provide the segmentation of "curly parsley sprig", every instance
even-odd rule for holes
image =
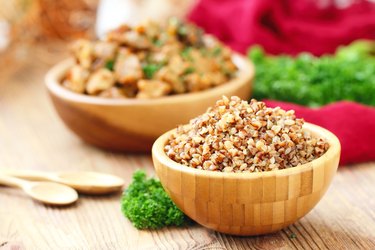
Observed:
[[[341,100],[349,100],[373,106],[375,106],[375,42],[363,40],[359,40],[347,46],[339,47],[334,55],[324,55],[319,58],[307,53],[302,53],[295,57],[285,55],[275,56],[266,55],[262,48],[258,46],[253,46],[248,53],[249,57],[254,63],[256,67],[256,73],[254,89],[254,98],[259,99],[272,99],[292,102],[308,106],[319,106]]]
[[[156,229],[168,226],[181,226],[188,222],[188,218],[172,201],[163,188],[159,180],[152,178],[147,178],[146,173],[141,170],[137,170],[133,175],[133,181],[123,193],[121,201],[121,209],[123,213],[132,223],[137,229]]]

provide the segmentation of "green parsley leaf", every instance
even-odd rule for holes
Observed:
[[[253,97],[257,99],[271,99],[292,102],[303,105],[313,107],[320,106],[341,100],[348,100],[362,103],[371,106],[375,106],[375,100],[374,96],[375,90],[375,42],[369,41],[359,40],[347,46],[339,47],[334,55],[325,55],[320,57],[316,57],[308,53],[302,53],[294,57],[284,55],[274,56],[266,55],[260,46],[253,46],[248,53],[249,57],[254,63],[256,67],[256,72]]]
[[[193,67],[188,67],[188,69],[187,67],[183,73],[183,75],[191,74],[191,73],[195,72],[195,68]]]
[[[114,67],[114,60],[110,60],[106,62],[105,67],[106,68],[112,71],[113,71]]]
[[[123,213],[132,223],[137,229],[156,229],[168,226],[181,226],[191,221],[183,213],[173,202],[164,190],[159,180],[152,178],[148,179],[145,172],[141,170],[137,170],[133,175],[133,181],[124,192],[121,199],[121,209]]]
[[[212,52],[213,56],[219,56],[222,52],[222,48],[220,47],[215,47]]]
[[[161,69],[164,66],[161,64],[155,64],[149,63],[142,66],[142,68],[144,73],[146,77],[146,78],[151,79],[157,71]]]
[[[181,52],[181,56],[185,59],[191,61],[192,59],[191,55],[190,54],[190,53],[192,49],[191,47],[185,47]]]

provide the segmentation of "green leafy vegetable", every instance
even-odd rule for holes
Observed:
[[[149,63],[142,66],[142,68],[144,73],[146,77],[146,78],[151,79],[155,73],[163,67],[163,65],[161,64],[157,64]]]
[[[137,170],[133,175],[133,181],[123,193],[121,203],[121,209],[123,213],[133,224],[137,229],[157,229],[166,226],[180,226],[189,220],[177,207],[169,197],[158,180],[151,178],[147,179],[145,171]]]
[[[219,56],[221,54],[222,50],[222,48],[218,46],[219,47],[215,47],[212,52],[213,54],[213,56]]]
[[[113,71],[114,65],[114,60],[109,60],[111,61],[107,61],[105,65],[105,69],[106,68],[110,70]]]
[[[190,54],[190,53],[192,49],[191,47],[185,47],[181,52],[181,56],[185,59],[191,61],[192,59],[191,55]]]
[[[325,55],[320,57],[316,57],[307,53],[302,53],[294,58],[286,55],[276,56],[270,56],[266,55],[261,47],[257,46],[252,47],[249,53],[249,58],[255,63],[256,69],[256,73],[254,91],[254,98],[261,99],[272,99],[293,102],[308,106],[319,106],[340,100],[350,100],[369,105],[375,106],[375,43],[368,41],[357,41],[348,46],[338,48],[334,55]]]
[[[186,36],[188,32],[187,27],[183,25],[180,25],[177,31],[179,35],[184,36]]]
[[[183,73],[185,75],[190,74],[194,72],[195,72],[195,68],[193,67],[189,67],[185,69]]]
[[[161,47],[164,43],[161,39],[154,38],[153,40],[153,44],[157,47]]]

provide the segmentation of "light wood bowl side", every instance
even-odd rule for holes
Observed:
[[[152,144],[156,138],[165,132],[181,124],[187,123],[190,119],[204,113],[208,107],[212,106],[223,95],[231,96],[236,95],[243,99],[248,99],[251,94],[251,83],[254,76],[254,68],[252,64],[246,57],[237,54],[232,58],[239,69],[238,76],[229,82],[211,89],[195,93],[177,95],[148,100],[132,99],[110,99],[88,96],[72,92],[61,86],[61,81],[67,71],[73,64],[73,60],[66,60],[55,66],[47,73],[45,81],[51,99],[60,117],[69,128],[86,142],[106,149],[141,152],[150,151]]]
[[[161,136],[154,144],[152,150],[153,160],[156,172],[163,186],[172,199],[181,210],[195,221],[204,226],[223,233],[238,235],[256,235],[269,233],[277,231],[293,223],[308,213],[318,202],[327,190],[338,167],[340,152],[340,143],[336,136],[330,132],[318,126],[306,123],[303,127],[313,134],[327,139],[330,145],[329,150],[321,157],[309,163],[297,167],[269,172],[257,173],[225,173],[194,169],[179,164],[171,160],[164,152],[164,148],[171,131]]]

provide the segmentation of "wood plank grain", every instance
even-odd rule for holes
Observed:
[[[375,249],[375,163],[365,164],[341,168],[335,177],[332,185],[322,200],[309,214],[293,225],[275,234],[255,237],[237,237],[218,233],[195,224],[189,227],[169,228],[157,231],[140,231],[134,228],[128,220],[123,217],[120,211],[120,193],[102,197],[82,196],[77,204],[64,208],[57,208],[42,205],[31,200],[18,190],[0,187],[0,249],[189,249],[359,249]],[[103,151],[82,142],[66,129],[54,111],[43,86],[43,77],[46,70],[54,63],[64,57],[60,49],[53,49],[49,56],[36,56],[46,48],[35,48],[34,54],[30,54],[28,59],[14,69],[0,68],[0,166],[10,168],[23,168],[55,171],[79,169],[107,172],[121,176],[129,183],[134,169],[143,168],[150,174],[154,174],[150,155],[121,154]]]

